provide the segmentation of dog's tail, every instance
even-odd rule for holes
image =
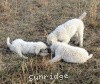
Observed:
[[[10,47],[11,46],[10,39],[11,38],[7,37],[7,46]]]
[[[94,55],[92,54],[90,54],[89,57],[89,59]]]
[[[86,15],[88,13],[85,12],[78,18],[82,20]]]

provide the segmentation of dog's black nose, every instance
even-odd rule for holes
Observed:
[[[51,53],[51,49],[49,48],[47,48],[48,53]]]

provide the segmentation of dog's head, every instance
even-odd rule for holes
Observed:
[[[48,35],[47,39],[47,43],[48,45],[52,45],[53,43],[57,42],[57,38],[54,34],[50,33],[52,34]]]
[[[45,56],[49,55],[50,52],[51,54],[51,49],[49,47],[45,49],[40,49],[39,55],[41,56]]]

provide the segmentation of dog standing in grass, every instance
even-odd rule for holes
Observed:
[[[82,20],[86,15],[88,13],[84,12],[79,18],[72,19],[68,21],[61,25],[60,25],[52,32],[47,36],[47,42],[50,46],[51,45],[56,42],[63,42],[68,44],[72,37],[75,35],[78,37],[80,47],[84,46],[83,45],[83,40],[84,28],[84,24]]]
[[[46,53],[48,52],[42,52],[42,50],[46,50],[47,49],[47,45],[45,43],[41,42],[27,42],[21,39],[16,39],[11,43],[10,44],[10,39],[8,36],[7,41],[7,45],[10,49],[11,51],[16,52],[19,56],[24,58],[26,59],[28,58],[23,55],[24,54],[33,53],[34,54],[43,56],[48,54]]]

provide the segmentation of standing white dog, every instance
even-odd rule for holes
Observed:
[[[72,19],[68,21],[63,24],[58,26],[55,30],[48,35],[47,39],[47,43],[50,45],[58,41],[60,42],[64,42],[68,44],[71,38],[76,34],[78,36],[79,42],[79,44],[82,48],[83,44],[83,38],[84,28],[84,24],[82,20],[86,15],[86,12],[84,12],[80,17],[76,19]]]
[[[10,39],[8,36],[7,41],[7,45],[10,49],[11,51],[15,52],[21,57],[28,58],[23,55],[22,56],[22,52],[24,54],[30,53],[43,55],[44,54],[40,54],[43,52],[40,53],[41,49],[47,49],[46,43],[45,45],[43,42],[27,42],[21,39],[17,39],[15,40],[11,43],[10,44]]]
[[[77,63],[84,63],[85,62],[93,56],[93,54],[91,54],[89,55],[87,51],[85,49],[77,47],[72,46],[65,43],[62,43],[59,42],[52,44],[51,48],[50,46],[52,52],[53,51],[55,53],[55,57],[48,62],[48,63],[53,64],[53,63],[58,61],[62,59],[66,62]]]

